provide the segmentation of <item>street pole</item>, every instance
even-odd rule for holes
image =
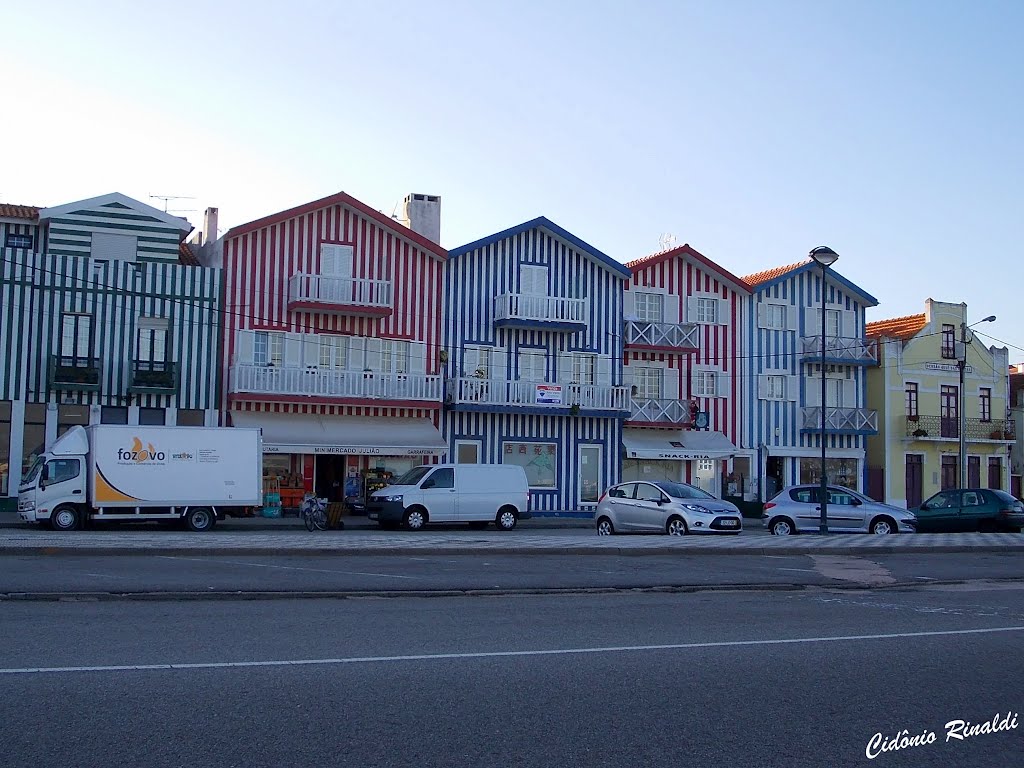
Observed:
[[[820,431],[821,465],[820,512],[819,534],[828,534],[827,516],[828,494],[826,468],[826,400],[827,396],[826,379],[826,285],[827,265],[822,262],[821,301],[821,417]]]

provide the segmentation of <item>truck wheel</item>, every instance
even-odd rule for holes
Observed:
[[[516,509],[511,506],[506,506],[499,509],[495,522],[499,530],[510,531],[516,527],[518,516]]]
[[[77,529],[80,524],[80,516],[78,510],[67,506],[57,507],[51,514],[50,521],[51,528],[58,531],[72,531]]]
[[[187,529],[196,532],[204,532],[212,529],[216,522],[216,518],[211,509],[199,507],[191,508],[186,512],[184,520]]]

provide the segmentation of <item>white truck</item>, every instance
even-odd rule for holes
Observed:
[[[95,425],[72,427],[35,461],[19,488],[18,512],[21,519],[65,531],[81,527],[88,521],[181,521],[190,531],[210,531],[218,519],[262,504],[262,437],[259,429],[152,426]]]

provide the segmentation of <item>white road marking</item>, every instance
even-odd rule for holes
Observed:
[[[703,649],[880,640],[988,634],[1024,631],[1024,625],[1015,626],[954,630],[835,636],[686,643],[651,645],[593,647],[559,649],[450,653],[288,660],[182,663],[61,667],[0,668],[0,675],[92,672],[211,669],[258,667],[276,667],[447,660],[551,656],[651,651]]]
[[[817,569],[793,568],[777,568],[777,570],[784,571],[792,571],[805,572],[818,573]]]
[[[182,560],[209,563],[217,563],[262,568],[289,570],[346,575],[355,575],[402,579],[414,579],[417,577],[400,575],[364,572],[357,572],[325,569],[321,569],[245,562],[206,558],[190,558],[174,556],[156,556],[160,559]]]

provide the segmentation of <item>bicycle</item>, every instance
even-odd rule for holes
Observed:
[[[311,532],[315,530],[323,531],[328,528],[328,522],[326,512],[327,500],[316,497],[313,493],[308,493],[304,495],[300,510],[300,514],[308,530]]]

